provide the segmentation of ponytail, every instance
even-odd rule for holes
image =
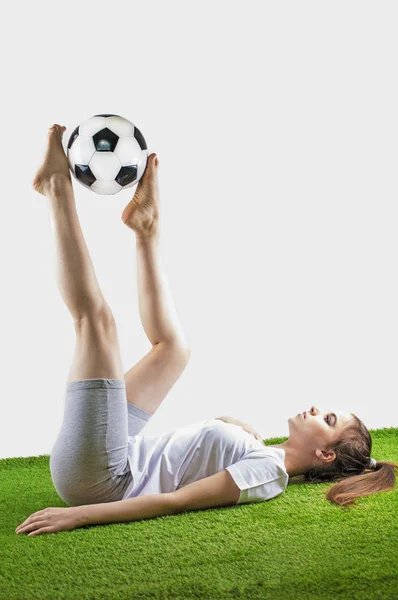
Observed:
[[[367,469],[362,474],[346,476],[328,490],[326,497],[328,500],[340,506],[345,507],[355,504],[355,499],[359,497],[365,496],[384,491],[389,491],[394,488],[396,477],[395,472],[398,468],[398,465],[389,461],[377,461],[374,469]]]

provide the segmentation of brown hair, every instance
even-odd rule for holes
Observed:
[[[338,482],[327,491],[326,498],[331,502],[343,507],[347,507],[355,503],[356,498],[383,491],[391,491],[394,487],[396,478],[395,474],[398,464],[390,461],[376,461],[376,469],[369,469],[368,465],[372,447],[372,440],[369,432],[365,425],[357,416],[350,413],[354,418],[354,424],[348,422],[337,440],[326,446],[325,450],[333,450],[336,455],[335,460],[325,466],[317,466],[312,468],[304,474],[293,478],[293,483],[307,482],[316,483],[322,483],[330,481]]]

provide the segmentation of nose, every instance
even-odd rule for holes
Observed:
[[[318,409],[314,406],[312,406],[309,412],[310,412],[311,415],[315,415],[318,414]]]

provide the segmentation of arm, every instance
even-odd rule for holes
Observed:
[[[240,496],[240,491],[229,472],[225,470],[214,475],[185,486],[174,492],[148,495],[112,502],[78,506],[74,507],[50,507],[32,514],[15,530],[17,534],[25,533],[30,536],[51,533],[83,527],[87,525],[120,522],[126,522],[153,518],[159,516],[170,515],[187,510],[199,509],[236,504]]]
[[[186,485],[176,490],[173,494],[175,503],[178,512],[189,510],[194,510],[233,505],[239,501],[240,495],[240,490],[228,470],[224,469],[218,473]]]
[[[163,493],[159,494],[145,495],[113,502],[85,505],[79,507],[82,517],[82,523],[80,526],[99,524],[134,521],[138,520],[154,518],[154,517],[174,514],[178,511],[172,493]]]
[[[238,502],[240,495],[240,490],[234,481],[230,473],[225,469],[216,474],[184,486],[173,492],[169,493],[146,495],[114,502],[87,505],[79,507],[82,519],[80,526],[118,522],[126,522],[153,518],[159,516],[176,514],[188,510],[193,510],[232,505]]]

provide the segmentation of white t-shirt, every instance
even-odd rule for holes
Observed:
[[[268,500],[284,492],[288,484],[289,477],[284,464],[285,452],[282,448],[268,447],[237,425],[214,419],[202,421],[156,436],[138,435],[128,438],[128,456],[133,480],[122,499],[145,495],[171,492],[188,484],[227,469],[241,491],[237,504]]]

